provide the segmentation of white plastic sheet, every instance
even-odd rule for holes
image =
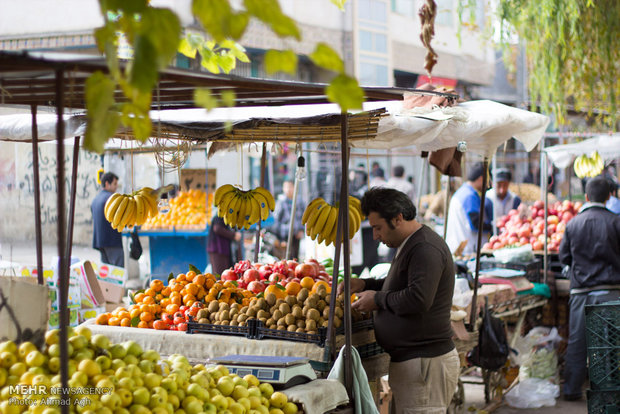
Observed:
[[[582,155],[590,155],[593,151],[598,151],[599,155],[606,161],[620,158],[620,134],[607,134],[605,135],[599,135],[589,139],[576,143],[552,146],[545,149],[551,162],[558,168],[565,168],[569,166],[575,157]]]
[[[32,139],[32,116],[29,114],[0,115],[0,140],[22,142],[30,142]],[[56,140],[56,128],[57,114],[37,114],[38,139],[42,141]],[[65,136],[66,138],[84,135],[86,128],[86,124],[84,119],[81,120],[76,117],[69,115],[64,115],[65,125]]]

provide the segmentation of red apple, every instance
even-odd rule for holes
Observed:
[[[508,240],[508,244],[511,245],[516,243],[520,240],[519,239],[518,237],[513,237],[511,236]]]
[[[538,251],[543,250],[544,246],[543,243],[537,240],[532,243],[532,248],[534,251]]]
[[[534,206],[535,208],[539,209],[543,209],[544,207],[544,202],[540,200],[536,200],[538,201],[535,201]]]
[[[530,236],[531,232],[529,225],[529,224],[522,226],[521,228],[518,232],[518,237],[521,238],[527,238]]]
[[[252,281],[247,285],[247,290],[251,291],[252,293],[257,294],[264,291],[265,289],[265,284],[259,281]]]
[[[529,243],[529,238],[525,237],[521,237],[519,240],[519,244],[520,242],[523,246],[524,245]]]
[[[554,233],[555,233],[556,229],[556,224],[550,224],[547,226],[548,234],[550,235]]]
[[[282,282],[286,277],[282,274],[277,272],[273,272],[269,277],[269,282],[271,282],[273,284]]]
[[[238,276],[237,275],[234,271],[230,269],[227,269],[223,271],[220,277],[221,280],[229,281],[227,280],[233,281],[238,280]]]
[[[310,264],[305,263],[298,265],[295,270],[295,274],[294,276],[300,279],[307,276],[314,278],[318,277],[317,276],[317,272],[314,266]]]
[[[542,210],[538,210],[537,217],[544,217],[544,209],[540,209]]]
[[[547,223],[550,224],[557,224],[559,221],[559,217],[558,219],[557,215],[549,215],[547,218]]]
[[[286,262],[289,268],[289,269],[294,271],[299,264],[297,261],[293,260],[287,260],[287,262]]]
[[[247,270],[243,273],[243,281],[246,283],[260,279],[260,274],[257,269],[252,268]]]
[[[561,221],[565,223],[566,223],[571,220],[574,216],[572,212],[568,211],[565,211],[562,215]]]

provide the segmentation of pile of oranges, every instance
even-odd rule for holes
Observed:
[[[156,229],[172,229],[173,227],[179,229],[195,229],[193,230],[205,229],[212,216],[213,193],[206,194],[203,190],[192,189],[187,191],[182,191],[174,198],[169,202],[170,210],[166,213],[160,213],[154,217],[150,217],[142,226],[143,230]]]
[[[224,302],[230,305],[237,302],[243,306],[247,306],[254,294],[247,290],[237,287],[232,281],[218,281],[213,274],[198,274],[194,271],[187,271],[170,280],[168,286],[164,286],[163,281],[155,279],[151,282],[149,288],[143,292],[137,293],[134,297],[135,303],[126,308],[118,307],[112,312],[104,313],[97,316],[96,323],[102,325],[120,326],[146,328],[153,328],[156,320],[160,318],[163,313],[173,315],[180,310],[182,306],[190,307],[197,302],[209,303],[213,301]]]

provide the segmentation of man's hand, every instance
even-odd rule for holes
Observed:
[[[295,234],[296,239],[300,240],[304,237],[304,233],[305,234],[303,230],[299,230],[296,234],[296,236]]]
[[[234,240],[237,241],[237,242],[241,240],[242,236],[240,232],[236,232],[234,236]]]
[[[374,299],[375,297],[376,291],[372,290],[367,290],[369,291],[364,291],[357,294],[358,298],[356,301],[351,304],[351,308],[357,310],[361,312],[370,312],[378,309]]]
[[[351,278],[350,280],[351,292],[352,293],[362,292],[364,290],[365,286],[365,281],[362,279],[355,278]],[[337,291],[337,296],[338,296],[344,292],[344,282],[342,282],[338,284]]]

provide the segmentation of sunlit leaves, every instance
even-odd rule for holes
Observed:
[[[101,72],[97,71],[88,78],[85,85],[86,104],[88,113],[88,121],[85,135],[84,146],[87,150],[99,153],[103,152],[105,144],[109,137],[113,136],[119,124],[119,115],[114,108],[115,104],[114,95],[116,85],[112,80]]]
[[[279,51],[275,50],[268,50],[265,54],[264,62],[265,70],[268,74],[271,74],[279,72],[287,73],[292,75],[296,74],[298,57],[292,50]]]
[[[334,78],[326,89],[327,96],[330,101],[339,104],[342,111],[347,111],[350,109],[361,109],[364,99],[364,94],[356,79],[342,73]]]
[[[344,72],[344,64],[338,53],[333,50],[330,46],[324,43],[319,43],[316,47],[312,54],[309,56],[312,61],[316,65],[325,69],[337,72]]]
[[[221,72],[228,73],[236,67],[236,61],[249,62],[249,59],[245,52],[245,48],[236,42],[228,39],[216,44],[214,41],[206,41],[201,35],[190,33],[183,38],[179,44],[178,51],[186,56],[194,59],[199,52],[201,57],[201,65],[210,72],[217,74]]]
[[[199,20],[206,31],[217,41],[222,41],[227,38],[231,38],[236,40],[240,39],[244,32],[249,21],[249,17],[246,13],[242,12],[237,13],[232,10],[228,0],[192,0],[192,12]]]
[[[202,88],[198,88],[194,90],[194,102],[199,106],[209,110],[214,109],[217,105],[217,98],[213,96],[210,89]]]
[[[293,37],[298,40],[301,40],[301,34],[294,20],[284,14],[281,10],[278,0],[244,0],[244,4],[248,12],[253,16],[257,18],[266,24],[280,37]]]
[[[176,54],[181,32],[181,24],[178,16],[169,9],[153,8],[147,8],[144,12],[140,21],[140,31],[141,35],[149,39],[151,44],[155,47],[156,51],[158,68],[165,67],[172,59]]]
[[[341,11],[344,11],[345,9],[344,7],[347,0],[330,0],[331,2],[332,3],[338,7]]]

